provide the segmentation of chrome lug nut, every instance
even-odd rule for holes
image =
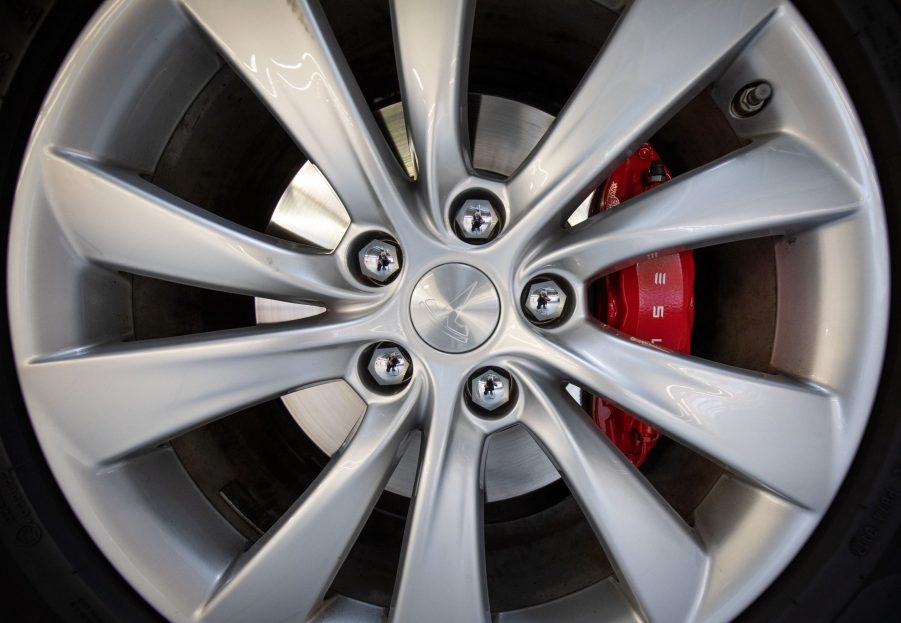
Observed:
[[[379,283],[385,283],[401,269],[397,247],[392,244],[379,239],[375,239],[368,243],[358,254],[360,269],[364,276]]]
[[[566,306],[566,294],[554,281],[547,279],[534,282],[529,288],[524,304],[526,312],[536,322],[544,323],[556,320],[562,317]]]
[[[459,235],[462,239],[472,242],[479,242],[489,240],[495,234],[499,220],[498,212],[488,199],[468,199],[461,205],[456,214],[455,221]]]
[[[772,96],[773,92],[772,86],[767,82],[762,81],[748,85],[740,90],[733,99],[732,106],[733,112],[737,115],[743,117],[751,116],[759,112],[766,104]]]
[[[403,384],[408,376],[410,365],[408,358],[402,350],[394,345],[376,348],[373,352],[367,369],[376,383],[382,386],[395,386]]]
[[[508,374],[493,369],[489,369],[479,374],[473,376],[470,380],[471,399],[476,405],[488,411],[494,411],[510,401],[511,380]]]

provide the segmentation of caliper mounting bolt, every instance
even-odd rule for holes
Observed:
[[[665,166],[662,160],[656,159],[651,162],[647,176],[647,184],[650,185],[654,184],[655,185],[666,181],[666,171]]]

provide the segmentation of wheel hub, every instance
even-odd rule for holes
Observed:
[[[477,130],[473,138],[474,166],[508,176],[536,145],[553,120],[551,116],[525,104],[491,96],[479,96]],[[275,209],[268,233],[330,249],[344,236],[350,220],[342,203],[334,192],[320,190],[329,184],[311,162],[306,162]],[[487,454],[485,484],[487,501],[492,502],[506,500],[535,491],[558,480],[559,474],[529,433],[523,427],[514,427],[495,434]],[[341,381],[305,388],[282,397],[285,407],[302,429],[324,453],[330,456],[336,452],[363,415],[364,408],[354,390]],[[256,321],[265,324],[298,320],[322,312],[323,308],[268,299],[256,299]],[[418,439],[414,439],[387,486],[387,491],[407,497],[412,496],[420,448]],[[410,162],[402,107],[393,103],[378,112],[390,134],[398,140],[397,148],[403,161]],[[428,354],[428,348],[420,348],[416,354],[422,357]]]
[[[450,353],[461,353],[470,351],[484,344],[494,331],[498,323],[500,315],[500,300],[494,285],[484,273],[466,264],[453,263],[440,266],[428,272],[415,286],[410,300],[410,313],[414,327],[421,338],[435,349]]]

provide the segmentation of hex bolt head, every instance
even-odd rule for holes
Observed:
[[[739,91],[734,98],[732,103],[733,111],[739,116],[744,117],[751,116],[759,112],[766,104],[772,96],[773,92],[772,86],[767,81],[761,81],[756,83],[748,85]]]
[[[410,364],[406,355],[397,346],[387,346],[374,349],[367,368],[370,374],[377,384],[384,386],[396,386],[404,383],[408,376]]]
[[[358,254],[360,269],[364,276],[379,283],[386,283],[400,268],[400,262],[397,248],[392,244],[381,240],[376,239],[371,241],[360,250]]]
[[[561,318],[565,310],[567,297],[564,291],[553,281],[548,279],[535,282],[529,288],[524,305],[527,313],[536,322],[545,323]]]
[[[494,369],[489,369],[475,376],[470,379],[471,400],[478,406],[488,411],[493,411],[508,403],[510,399],[510,384],[511,380],[508,374]]]
[[[455,220],[460,237],[467,241],[487,241],[495,234],[499,220],[498,212],[488,199],[469,199],[464,201],[456,213]]]

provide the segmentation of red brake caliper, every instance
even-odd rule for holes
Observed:
[[[612,327],[641,340],[679,352],[689,352],[694,312],[694,263],[692,251],[658,256],[653,254],[640,263],[607,276],[599,281],[598,316]],[[646,143],[612,174],[595,198],[592,208],[593,213],[616,208],[622,202],[671,179],[671,174],[651,145]],[[636,466],[640,466],[660,437],[659,431],[616,406],[600,398],[593,398],[592,412],[596,423],[617,446]]]

